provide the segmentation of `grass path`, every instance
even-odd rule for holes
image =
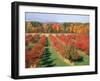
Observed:
[[[53,51],[55,50],[53,49],[50,47],[49,47],[52,54],[51,53],[51,58],[55,59],[54,62],[55,64],[56,62],[56,66],[69,66],[70,64],[65,62],[57,53],[58,52]]]

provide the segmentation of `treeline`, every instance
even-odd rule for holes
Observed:
[[[26,21],[25,25],[26,31],[26,33],[81,33],[88,34],[89,32],[89,23],[51,23],[53,22],[49,23],[42,23],[35,21]]]

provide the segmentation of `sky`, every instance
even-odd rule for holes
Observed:
[[[28,21],[36,21],[45,23],[48,22],[61,22],[59,23],[64,22],[78,22],[85,23],[89,23],[89,15],[85,15],[71,14],[58,14],[44,13],[38,13],[30,12],[26,12],[25,15],[25,20]]]

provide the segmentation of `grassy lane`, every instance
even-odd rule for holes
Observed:
[[[48,40],[49,46],[48,46],[51,52],[51,56],[50,57],[56,60],[54,60],[54,61],[57,67],[58,66],[68,66],[70,65],[65,62],[64,61],[61,57],[60,59],[60,57],[57,53],[53,48],[51,45],[50,39],[48,37]]]
[[[68,65],[65,61],[64,63],[64,60],[59,57],[57,53],[58,52],[55,52],[51,47],[50,50],[52,53],[50,57],[54,59],[55,59],[54,62],[56,65],[57,66],[69,66],[69,63]]]

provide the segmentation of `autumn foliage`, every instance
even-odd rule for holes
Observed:
[[[30,50],[26,50],[25,58],[26,68],[29,67],[36,67],[36,66],[38,63],[40,58],[44,51],[45,41],[46,37],[45,36],[41,36],[39,42],[35,44],[33,48]]]

